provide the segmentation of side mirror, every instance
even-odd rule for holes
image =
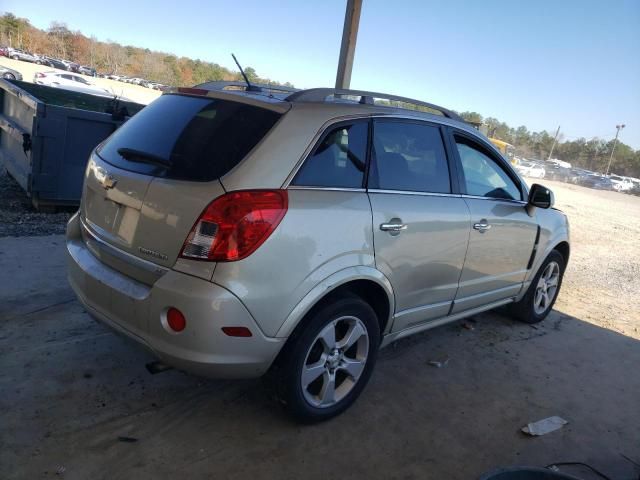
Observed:
[[[538,184],[533,184],[530,189],[529,194],[528,200],[528,204],[535,207],[547,209],[552,207],[554,203],[554,195],[552,191],[546,187],[542,185]]]

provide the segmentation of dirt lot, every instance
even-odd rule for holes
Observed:
[[[115,94],[113,95],[124,97],[141,104],[148,104],[160,95],[160,91],[151,89],[137,85],[130,84],[102,78],[97,78],[81,75],[88,81],[98,86],[105,88]],[[69,73],[62,70],[26,62],[10,59],[6,57],[0,57],[0,65],[19,71],[23,76],[23,81],[32,82],[36,72],[51,71],[57,71],[63,73]]]
[[[47,234],[60,218],[41,216],[25,230],[15,229],[0,238],[0,286],[0,478],[140,479],[175,478],[323,478],[472,479],[498,466],[521,464],[541,466],[560,461],[584,461],[620,480],[637,479],[640,469],[631,462],[640,463],[640,407],[640,330],[637,296],[640,291],[640,198],[612,192],[601,192],[545,181],[556,193],[557,205],[569,214],[572,230],[572,258],[556,308],[546,321],[534,327],[518,324],[496,312],[474,317],[465,328],[458,322],[397,343],[384,350],[371,382],[356,405],[343,416],[322,425],[302,427],[292,423],[268,397],[261,381],[229,382],[203,380],[172,371],[151,377],[143,366],[153,358],[89,319],[64,280],[64,236]],[[539,438],[526,437],[519,430],[525,423],[557,414],[571,422],[561,430]],[[451,358],[444,368],[431,367],[429,360]],[[584,479],[596,478],[581,470]],[[19,209],[11,221],[22,218]]]

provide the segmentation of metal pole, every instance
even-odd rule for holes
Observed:
[[[617,142],[620,131],[622,129],[625,127],[625,123],[621,125],[616,125],[616,130],[617,128],[616,134],[609,161],[607,167],[606,171],[605,176],[609,176],[609,171],[611,164],[614,152]]]
[[[350,85],[351,76],[354,58],[358,30],[362,4],[362,0],[347,0],[344,25],[338,66],[336,80],[336,89],[348,89]]]
[[[560,126],[558,126],[554,139],[554,141],[548,157],[548,161],[552,159],[551,158],[555,145],[556,144],[560,129]]]

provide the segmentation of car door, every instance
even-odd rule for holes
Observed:
[[[456,313],[514,297],[521,289],[531,259],[538,234],[538,228],[535,214],[530,215],[526,207],[526,189],[506,161],[489,146],[474,136],[461,131],[455,131],[451,137],[458,163],[459,181],[464,201],[467,205],[471,216],[471,227],[467,253],[452,313]]]
[[[385,118],[375,118],[372,127],[371,165],[368,178],[368,193],[372,209],[376,266],[390,281],[394,289],[396,309],[392,331],[399,331],[448,315],[455,296],[468,242],[470,217],[467,206],[457,191],[457,177],[450,175],[450,166],[441,127],[427,122]]]

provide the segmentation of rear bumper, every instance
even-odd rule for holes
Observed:
[[[79,219],[77,213],[70,221],[67,228],[67,251],[68,279],[77,296],[90,315],[118,332],[132,339],[154,353],[163,363],[197,375],[216,378],[251,378],[260,376],[265,373],[284,344],[285,339],[265,337],[242,303],[226,289],[205,280],[171,270],[150,286],[126,276],[102,263],[86,246],[81,236]],[[187,318],[187,327],[180,333],[171,332],[166,326],[165,315],[169,307],[178,308]],[[222,326],[246,326],[252,333],[252,337],[245,338],[229,337],[221,331]]]

